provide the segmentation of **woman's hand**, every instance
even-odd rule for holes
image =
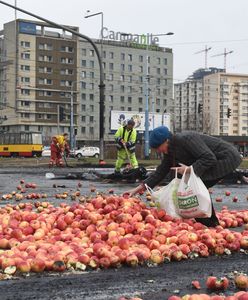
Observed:
[[[141,185],[140,185],[135,188],[130,190],[123,193],[123,196],[130,196],[130,197],[138,193],[140,193],[144,191],[145,187],[142,183]]]
[[[190,173],[190,166],[189,166],[179,163],[180,166],[178,167],[172,167],[171,169],[176,171],[176,169],[178,173],[182,175],[183,175],[185,170],[186,170],[186,173]]]

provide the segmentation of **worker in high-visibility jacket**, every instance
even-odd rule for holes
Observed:
[[[125,160],[129,157],[132,168],[138,168],[138,162],[136,158],[135,151],[135,145],[137,136],[137,132],[134,128],[135,123],[133,119],[130,119],[125,126],[121,126],[117,131],[115,134],[115,140],[117,144],[117,158],[115,166],[115,173],[118,174],[120,173],[120,170]]]
[[[52,137],[51,146],[51,155],[49,165],[49,167],[53,167],[55,165],[61,167],[63,167],[64,166],[63,161],[63,157],[64,155],[68,156],[69,154],[68,134],[69,133],[65,133],[62,135],[57,135]]]

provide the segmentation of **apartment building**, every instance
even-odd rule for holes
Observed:
[[[0,130],[13,132],[24,131],[37,131],[42,132],[45,143],[49,142],[51,136],[58,133],[69,132],[72,121],[77,146],[88,143],[97,143],[99,139],[99,84],[100,76],[98,59],[94,50],[90,43],[74,35],[42,22],[20,19],[5,24],[0,33]],[[172,107],[173,73],[173,56],[172,49],[153,45],[149,46],[125,41],[102,40],[93,40],[100,51],[102,45],[101,57],[103,64],[105,89],[104,110],[104,141],[113,141],[113,133],[110,127],[111,110],[141,112],[145,110],[145,100],[148,92],[149,102],[149,110],[158,113],[169,112],[169,108]],[[66,26],[78,33],[78,27]],[[3,117],[7,115],[7,120]]]
[[[64,32],[45,23],[19,19],[5,24],[1,33],[1,62],[6,65],[1,68],[1,76],[2,80],[1,89],[1,115],[6,115],[7,119],[1,125],[1,130],[14,132],[25,131],[38,131],[42,132],[45,139],[49,140],[51,136],[59,131],[61,132],[68,131],[70,123],[70,109],[71,89],[72,83],[77,81],[77,37]],[[77,104],[75,100],[74,107],[74,118],[76,124]],[[59,110],[64,112],[64,119],[59,118],[58,113]],[[78,27],[70,27],[73,31],[78,31]]]
[[[204,77],[204,93],[203,116],[204,121],[203,128],[204,132],[214,135],[227,136],[248,136],[248,75],[225,73],[216,73]]]
[[[105,88],[104,119],[104,139],[107,141],[113,141],[113,132],[110,127],[111,119],[111,111],[144,112],[146,104],[146,94],[148,90],[149,104],[149,112],[162,113],[172,107],[172,93],[173,83],[172,79],[173,69],[173,58],[172,49],[153,46],[147,49],[144,45],[134,44],[130,42],[120,41],[112,41],[104,40],[102,56],[104,74]],[[77,139],[79,142],[91,139],[98,140],[99,124],[99,69],[96,54],[90,45],[81,39],[79,49],[80,91],[80,103],[78,111],[78,126]],[[94,40],[100,50],[101,47],[101,40]],[[148,88],[145,84],[148,76]]]
[[[209,74],[214,74],[220,72],[224,72],[224,69],[210,68],[208,69],[199,69],[195,71],[192,75],[188,77],[186,81],[174,85],[174,127],[176,132],[180,132],[186,130],[190,130],[202,132],[205,124],[204,123],[203,113],[205,113],[203,109],[204,97],[204,78]]]

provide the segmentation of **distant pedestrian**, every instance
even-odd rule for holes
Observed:
[[[115,140],[117,144],[117,158],[115,166],[115,174],[120,174],[120,170],[123,164],[128,157],[129,157],[131,164],[132,168],[138,168],[138,162],[136,158],[135,151],[135,146],[137,137],[137,133],[135,129],[134,128],[135,122],[131,119],[129,120],[128,120],[126,125],[119,127],[119,128],[115,134]]]
[[[51,155],[49,165],[49,167],[57,166],[60,167],[64,167],[63,158],[64,155],[68,156],[69,154],[68,134],[69,133],[65,133],[62,135],[57,135],[52,137],[51,146]]]

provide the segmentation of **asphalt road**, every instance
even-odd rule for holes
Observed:
[[[156,267],[141,266],[134,268],[126,267],[122,267],[118,269],[112,269],[77,273],[53,274],[45,273],[41,275],[34,275],[24,278],[19,278],[15,280],[0,281],[0,300],[15,299],[19,300],[40,299],[54,299],[116,300],[121,296],[131,297],[138,296],[145,300],[152,299],[160,300],[168,299],[168,296],[178,291],[181,296],[187,293],[195,293],[191,286],[191,280],[200,280],[202,287],[199,293],[203,293],[207,292],[204,286],[205,279],[210,275],[221,276],[230,276],[231,272],[236,270],[246,272],[248,271],[248,257],[244,254],[235,254],[230,256],[201,258],[169,263]],[[62,179],[48,180],[45,175],[52,170],[40,166],[36,168],[19,167],[19,168],[8,167],[0,169],[0,199],[3,194],[11,192],[15,190],[21,179],[27,182],[33,182],[37,184],[36,192],[47,193],[49,201],[56,205],[66,200],[54,199],[54,195],[63,191],[75,191],[78,187],[79,180],[66,180]],[[246,185],[235,185],[233,186],[217,186],[213,188],[213,199],[219,196],[223,197],[223,202],[219,203],[214,201],[214,205],[218,211],[224,204],[231,209],[247,209],[247,203],[248,190]],[[91,187],[93,184],[98,192],[107,192],[111,187],[118,194],[129,189],[136,184],[130,185],[115,183],[110,184],[99,182],[92,178],[94,180],[86,181],[81,181],[82,185],[80,190],[83,195],[95,194],[90,192]],[[61,169],[53,170],[57,176],[63,175],[72,172],[79,172],[83,170],[75,168],[70,169]],[[53,184],[60,185],[65,185],[65,188],[54,188]],[[238,202],[234,203],[232,200],[233,195],[238,197]],[[229,197],[224,195],[226,190],[232,191]],[[0,204],[5,205],[7,201],[1,199]],[[234,286],[230,287],[229,291],[234,291]]]

